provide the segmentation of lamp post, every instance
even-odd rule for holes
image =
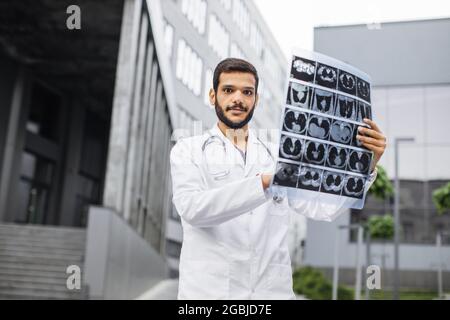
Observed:
[[[438,257],[438,275],[437,273],[438,279],[438,293],[439,299],[443,299],[444,297],[443,291],[442,272],[442,254],[441,250],[442,242],[442,237],[445,236],[450,236],[450,232],[446,232],[438,231],[436,235],[436,245]]]
[[[336,230],[335,239],[335,253],[334,260],[333,281],[332,300],[337,300],[338,277],[339,261],[339,231],[342,229],[358,229],[357,238],[356,266],[355,268],[356,272],[355,290],[355,300],[360,300],[361,296],[361,277],[362,273],[361,266],[361,250],[363,239],[363,229],[362,225],[358,224],[353,224],[349,225],[343,225],[339,226]]]
[[[403,138],[395,138],[394,150],[395,158],[395,182],[394,189],[395,187],[394,202],[394,293],[393,297],[395,301],[399,299],[399,254],[400,218],[399,208],[400,194],[400,184],[398,172],[399,172],[399,157],[398,152],[399,144],[405,142],[413,142],[416,140],[411,137]]]

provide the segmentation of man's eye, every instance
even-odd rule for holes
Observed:
[[[244,93],[245,95],[249,96],[253,95],[253,91],[249,90],[245,90]]]
[[[225,88],[223,91],[226,93],[231,93],[232,91],[232,89],[230,88]]]

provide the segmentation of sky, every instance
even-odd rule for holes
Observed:
[[[368,24],[392,21],[415,20],[450,17],[450,0],[338,0],[252,0],[256,4],[282,49],[286,57],[290,56],[291,48],[296,47],[311,50],[313,49],[313,27],[318,26],[354,24]]]

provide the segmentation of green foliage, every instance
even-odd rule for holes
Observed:
[[[438,214],[443,214],[445,211],[450,209],[450,181],[448,184],[444,186],[433,191],[433,201],[438,211]]]
[[[370,217],[366,225],[372,239],[381,239],[385,240],[392,239],[394,234],[394,220],[391,214],[387,214],[379,217],[379,215]]]
[[[332,284],[320,271],[309,266],[298,268],[298,269],[294,271],[293,276],[293,288],[295,293],[298,294],[304,295],[306,298],[316,300],[332,300]],[[338,300],[353,300],[353,291],[339,285],[338,290]]]
[[[394,194],[394,188],[392,184],[389,179],[385,170],[382,166],[378,165],[377,166],[377,177],[376,179],[369,190],[368,193],[374,196],[379,199],[383,200],[393,196]]]

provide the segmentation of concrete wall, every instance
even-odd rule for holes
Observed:
[[[372,94],[374,119],[388,138],[388,147],[380,163],[385,167],[389,176],[394,177],[394,141],[396,137],[415,137],[415,143],[402,144],[399,148],[399,160],[401,165],[399,176],[403,179],[429,180],[438,179],[450,179],[450,137],[448,133],[448,119],[450,119],[450,83],[439,85],[405,86],[383,86],[373,88]]]
[[[121,218],[112,210],[99,207],[90,207],[87,231],[84,283],[89,286],[89,295],[91,299],[134,299],[168,276],[167,262],[161,256]]]

